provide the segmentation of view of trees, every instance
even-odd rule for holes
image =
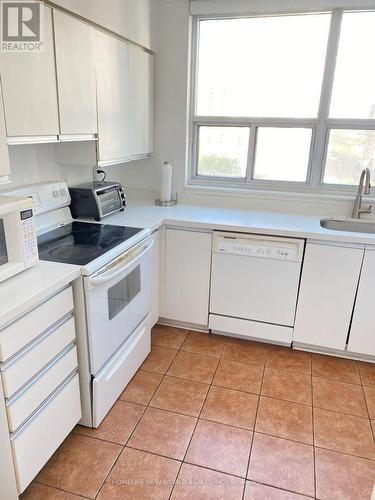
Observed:
[[[362,168],[369,167],[375,176],[375,131],[369,130],[364,131],[333,130],[330,135],[330,142],[326,165],[325,180],[326,183],[335,183],[357,185],[359,178]]]
[[[199,169],[198,174],[205,176],[233,177],[241,178],[242,176],[240,161],[238,159],[227,156],[211,154],[209,155],[201,155],[199,159]]]

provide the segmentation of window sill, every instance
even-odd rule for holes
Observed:
[[[330,191],[319,192],[272,190],[244,188],[239,187],[217,186],[208,186],[196,185],[188,183],[185,187],[183,193],[187,195],[193,195],[230,198],[239,198],[257,200],[283,201],[306,202],[317,204],[348,205],[348,203],[353,203],[356,196],[356,192],[350,192],[341,193]],[[375,197],[374,195],[364,197],[364,202],[375,202]]]

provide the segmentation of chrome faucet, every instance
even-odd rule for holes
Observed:
[[[362,213],[371,213],[372,209],[372,204],[365,208],[362,208],[362,199],[363,195],[367,195],[370,194],[370,186],[371,188],[370,179],[370,168],[366,168],[362,170],[359,182],[358,191],[355,201],[352,214],[352,218],[359,219]]]

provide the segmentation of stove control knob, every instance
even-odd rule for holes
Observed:
[[[61,196],[65,196],[66,194],[66,189],[62,188],[61,187],[60,192]]]
[[[53,192],[53,196],[56,198],[60,197],[60,192],[58,190],[54,190]]]

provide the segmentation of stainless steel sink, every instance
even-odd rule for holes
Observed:
[[[355,232],[366,233],[371,233],[375,234],[375,221],[361,220],[357,219],[345,218],[324,218],[326,219],[321,219],[320,224],[323,228],[332,230],[341,231]]]

